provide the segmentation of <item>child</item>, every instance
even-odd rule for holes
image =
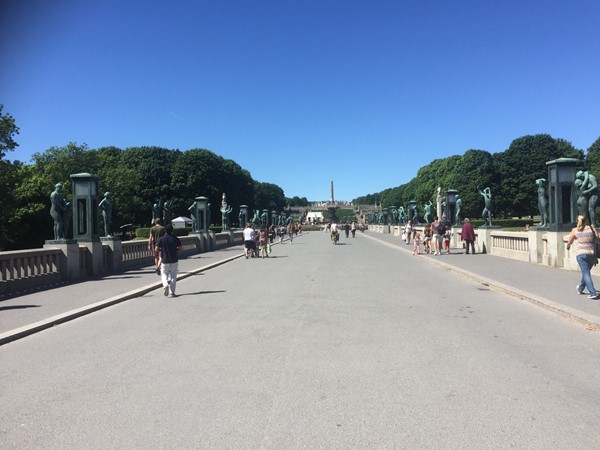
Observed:
[[[449,255],[450,252],[450,244],[451,234],[449,229],[447,227],[446,230],[443,236],[443,242],[444,248]]]
[[[425,253],[429,254],[431,251],[431,240],[432,236],[431,235],[432,231],[430,226],[426,226],[424,232],[424,249]]]
[[[420,251],[421,237],[420,233],[417,232],[414,237],[413,244],[413,255],[420,255]]]

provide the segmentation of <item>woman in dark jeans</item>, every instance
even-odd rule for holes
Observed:
[[[578,293],[583,294],[584,289],[587,287],[589,294],[588,298],[596,300],[600,297],[600,293],[596,292],[590,272],[596,261],[594,249],[597,236],[596,230],[589,226],[585,216],[579,215],[577,218],[577,226],[571,230],[567,244],[567,250],[569,250],[574,240],[578,241],[576,253],[576,258],[581,270],[582,274],[581,282],[576,287]]]

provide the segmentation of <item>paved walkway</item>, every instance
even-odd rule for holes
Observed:
[[[463,249],[452,249],[450,254],[414,256],[430,261],[432,270],[446,270],[455,272],[459,276],[468,277],[482,283],[482,288],[499,290],[553,311],[590,329],[600,331],[600,301],[587,300],[587,295],[576,295],[575,286],[580,282],[580,273],[502,258],[485,254],[466,255]],[[13,297],[0,297],[0,345],[55,325],[129,299],[139,297],[161,288],[160,280],[151,266],[139,269],[95,280],[63,285],[51,289],[29,292]],[[241,245],[198,255],[180,261],[179,280],[204,271],[244,256]],[[360,235],[371,239],[374,245],[386,245],[403,252],[412,253],[412,245],[406,245],[397,236],[366,232]],[[600,288],[600,279],[595,277],[595,285]]]

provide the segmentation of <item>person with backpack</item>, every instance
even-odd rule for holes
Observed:
[[[165,227],[165,234],[159,238],[156,244],[155,251],[156,254],[160,254],[161,264],[161,277],[164,290],[164,296],[168,296],[170,291],[172,297],[176,297],[176,288],[178,265],[178,256],[177,252],[181,250],[182,244],[179,238],[173,234],[173,226],[170,224]]]
[[[451,235],[450,236],[451,225],[446,216],[447,215],[442,215],[442,218],[438,226],[438,235],[442,238],[439,240],[444,242],[444,248],[448,254],[450,252],[450,247],[449,247]],[[442,246],[440,245],[438,249],[438,255],[441,254]]]

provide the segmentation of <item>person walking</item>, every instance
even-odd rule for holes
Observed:
[[[405,227],[404,234],[405,232],[405,240],[407,245],[410,244],[411,237],[413,229],[412,226],[412,220],[409,219]]]
[[[255,245],[254,235],[255,233],[252,223],[248,222],[243,232],[244,242],[244,254],[246,259],[252,256],[255,251],[256,246]]]
[[[155,266],[155,270],[157,275],[161,276],[161,264],[160,253],[156,253],[154,250],[160,237],[162,237],[165,233],[165,228],[161,225],[161,221],[160,217],[155,219],[155,224],[150,230],[148,241],[148,250],[153,251],[154,253]]]
[[[182,247],[181,241],[177,236],[173,235],[173,227],[170,223],[165,229],[166,234],[159,238],[157,243],[155,252],[160,253],[161,261],[161,277],[164,290],[164,296],[168,296],[170,291],[172,297],[176,297],[176,287],[178,264],[178,252]]]
[[[352,222],[351,225],[351,233],[353,238],[355,238],[356,230],[356,226],[355,222]]]
[[[475,254],[475,246],[474,248],[475,235],[473,226],[470,222],[469,218],[465,218],[463,222],[461,233],[461,240],[465,241],[466,254],[469,254],[469,249],[471,246],[472,254]]]
[[[419,232],[416,232],[413,242],[413,256],[416,255],[420,255],[421,236]]]
[[[589,293],[588,299],[596,300],[600,297],[600,293],[597,292],[594,286],[590,271],[595,264],[596,260],[594,249],[595,245],[595,241],[598,237],[597,231],[587,224],[587,218],[582,215],[578,215],[576,227],[571,230],[566,247],[569,251],[575,239],[577,242],[576,258],[582,273],[581,282],[576,286],[577,294],[584,294],[584,289],[587,288]]]
[[[268,238],[268,233],[267,231],[264,227],[260,229],[259,234],[259,241],[260,255],[263,259],[268,256],[267,252]]]
[[[433,255],[441,255],[442,241],[443,233],[444,232],[440,233],[440,227],[441,223],[438,217],[439,216],[435,216],[433,221],[431,225],[432,233],[432,247]]]

